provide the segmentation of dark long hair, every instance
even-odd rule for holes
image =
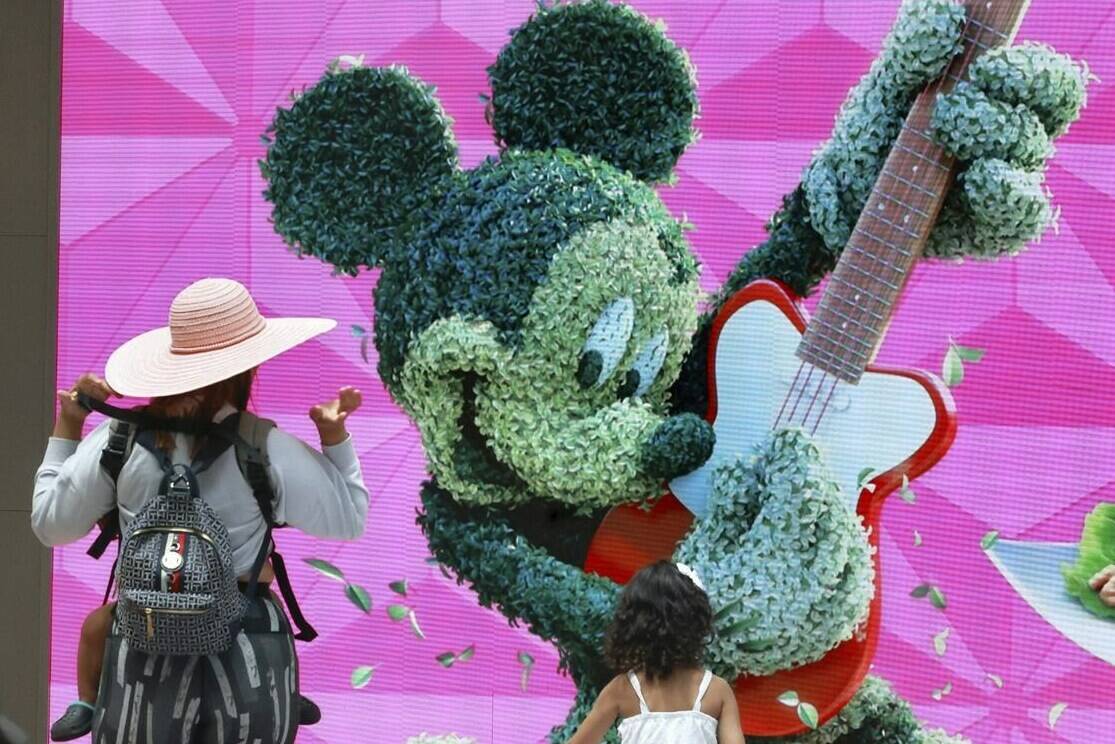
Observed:
[[[226,403],[241,411],[246,410],[250,400],[252,385],[255,375],[255,368],[247,371],[197,390],[170,396],[152,398],[149,404],[144,407],[145,412],[164,418],[183,418],[201,423],[209,423]],[[159,448],[169,453],[174,449],[173,435],[167,432],[157,432],[157,441]],[[196,454],[204,443],[204,437],[195,438],[192,454]]]
[[[712,631],[712,613],[708,597],[692,580],[680,572],[674,563],[663,560],[643,568],[628,583],[622,593],[612,622],[606,633],[604,648],[605,658],[615,673],[640,671],[650,680],[667,677],[676,669],[702,666],[706,643]]]

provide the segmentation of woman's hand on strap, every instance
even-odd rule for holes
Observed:
[[[344,442],[348,435],[345,423],[349,415],[360,407],[362,403],[362,393],[354,387],[347,386],[338,390],[338,397],[329,402],[314,406],[310,410],[309,415],[316,426],[323,446],[331,446]]]
[[[1108,566],[1096,574],[1090,581],[1090,586],[1098,593],[1101,600],[1108,606],[1115,607],[1115,564]]]
[[[90,411],[82,406],[77,399],[79,392],[97,400],[102,401],[117,394],[103,379],[87,372],[81,376],[69,390],[60,389],[56,393],[60,406],[53,433],[55,437],[80,441],[84,422]]]

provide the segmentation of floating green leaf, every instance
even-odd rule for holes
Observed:
[[[408,584],[406,580],[402,580],[394,581],[389,584],[389,588],[394,592],[402,596],[407,596]]]
[[[982,360],[985,354],[985,350],[953,343],[952,346],[956,351],[957,355],[963,361],[977,363]]]
[[[520,674],[520,689],[524,692],[526,692],[533,667],[535,663],[534,657],[526,651],[517,651],[517,660],[523,668]]]
[[[320,559],[308,558],[303,560],[309,565],[317,570],[324,575],[332,579],[342,583],[346,583],[343,573],[340,569],[328,562]]]
[[[866,490],[870,493],[874,493],[875,489],[875,485],[867,482],[875,471],[872,467],[867,467],[860,471],[857,477],[857,486],[862,490]]]
[[[409,612],[409,608],[404,605],[396,604],[388,606],[386,611],[389,617],[392,621],[399,622],[406,618]]]
[[[930,601],[938,610],[944,610],[947,606],[946,600],[942,592],[936,586],[930,587],[929,596]]]
[[[1004,684],[1002,677],[996,674],[989,673],[986,675],[988,679],[995,687],[1000,689],[1003,688]]]
[[[364,338],[367,334],[367,330],[360,325],[352,324],[351,329],[352,335],[357,338]]]
[[[929,593],[931,588],[929,584],[921,584],[911,591],[910,596],[916,598],[922,598],[926,597]]]
[[[947,651],[947,643],[950,633],[950,628],[946,628],[933,636],[933,644],[936,655],[940,657],[945,655]]]
[[[412,630],[417,638],[425,640],[425,636],[418,623],[415,611],[411,610],[408,613],[408,617]]]
[[[964,378],[964,362],[977,363],[981,361],[985,353],[982,349],[960,345],[951,340],[943,362],[942,375],[945,382],[950,388],[960,384]]]
[[[1063,713],[1068,706],[1068,704],[1064,702],[1058,702],[1051,707],[1048,713],[1048,724],[1051,729],[1053,729]]]
[[[346,584],[345,593],[352,603],[365,613],[370,613],[372,606],[372,601],[366,590],[361,586],[354,584]]]
[[[361,689],[368,685],[372,679],[375,667],[371,666],[360,666],[353,670],[350,679],[350,684],[353,689]]]
[[[983,535],[980,541],[980,546],[984,551],[988,550],[995,545],[999,538],[1000,532],[997,530],[991,530]]]
[[[940,701],[944,697],[950,694],[952,690],[952,685],[951,681],[945,684],[942,688],[933,690],[931,693],[931,697],[936,701]]]
[[[789,707],[796,707],[800,702],[797,692],[793,690],[787,690],[778,696],[777,700],[782,704]]]
[[[899,494],[903,501],[910,504],[916,503],[916,494],[909,486],[909,481],[908,476],[904,474],[903,477],[901,489]]]
[[[922,545],[923,541],[922,537],[919,531],[916,528],[913,532],[914,540],[914,546],[918,547]]]
[[[457,655],[457,661],[464,663],[470,660],[474,656],[475,652],[475,645],[470,645],[465,649],[458,654]]]
[[[954,387],[960,384],[964,378],[964,371],[962,359],[957,351],[955,346],[950,344],[945,356],[942,367],[942,377],[945,383],[949,387]]]
[[[800,720],[810,729],[816,729],[819,722],[818,710],[811,704],[807,702],[801,702],[797,707],[797,714]]]
[[[437,662],[445,668],[451,668],[457,659],[456,655],[451,651],[440,653],[436,658]]]

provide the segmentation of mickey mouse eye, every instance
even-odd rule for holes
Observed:
[[[633,301],[626,297],[615,300],[606,307],[592,328],[584,345],[579,362],[577,376],[581,385],[586,388],[600,385],[610,377],[623,357],[633,329],[635,308]]]
[[[668,350],[668,334],[664,329],[644,343],[632,365],[629,375],[636,373],[637,381],[631,394],[637,397],[642,397],[652,385],[659,373],[666,357]]]
[[[621,384],[617,394],[620,400],[633,396],[639,388],[641,383],[640,373],[633,368],[627,371],[623,381]]]

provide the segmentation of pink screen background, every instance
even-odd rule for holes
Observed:
[[[322,636],[301,650],[304,688],[325,710],[323,723],[300,733],[299,742],[397,742],[423,731],[469,735],[481,742],[536,742],[566,713],[573,685],[558,673],[555,650],[476,603],[473,595],[424,562],[429,553],[413,521],[425,462],[415,429],[390,400],[349,327],[371,328],[373,274],[338,279],[320,262],[295,258],[271,230],[257,162],[264,150],[259,137],[291,91],[313,83],[336,55],[365,53],[368,64],[402,63],[433,85],[454,122],[465,168],[495,151],[477,94],[487,91],[485,67],[534,6],[533,0],[411,2],[400,0],[66,0],[63,30],[62,181],[58,353],[60,385],[87,370],[99,371],[117,344],[165,321],[170,300],[185,284],[207,275],[229,275],[248,285],[266,315],[326,315],[340,321],[338,331],[266,365],[256,396],[256,408],[306,440],[315,441],[305,410],[346,383],[362,387],[367,403],[352,425],[373,499],[366,535],[354,544],[318,541],[285,531],[279,536],[304,607]],[[1011,590],[979,548],[980,537],[991,528],[1012,539],[1076,541],[1083,517],[1099,500],[1115,501],[1115,254],[1111,236],[1115,203],[1115,3],[1110,0],[1035,0],[1020,35],[1085,58],[1098,77],[1083,118],[1060,143],[1047,180],[1061,209],[1060,229],[1018,259],[994,264],[924,265],[914,274],[879,361],[939,371],[949,338],[987,351],[954,391],[960,420],[958,439],[943,462],[915,483],[917,504],[891,499],[883,524],[884,628],[875,668],[932,723],[982,742],[1096,742],[1115,731],[1115,671],[1058,635]],[[697,226],[690,239],[705,266],[703,286],[714,290],[743,253],[763,238],[762,226],[829,130],[843,94],[865,72],[896,12],[898,1],[654,0],[632,4],[667,23],[671,38],[689,52],[699,73],[702,139],[681,159],[678,184],[660,192],[671,209]],[[54,551],[51,712],[56,717],[74,697],[75,651],[81,619],[100,602],[110,563],[85,557],[88,540]],[[361,615],[335,584],[301,562],[306,556],[330,560],[371,593],[371,614]],[[425,641],[388,619],[389,582],[406,578]],[[950,603],[943,613],[908,593],[922,582],[940,586]],[[434,657],[475,644],[474,658],[446,669]],[[377,667],[371,684],[355,691],[348,680],[358,664]],[[520,650],[537,659],[525,693],[521,690]],[[936,656],[931,637],[951,627],[948,654]],[[1054,731],[1046,724],[1047,711],[1057,702],[1069,703]],[[948,681],[953,692],[938,702],[930,694]]]

